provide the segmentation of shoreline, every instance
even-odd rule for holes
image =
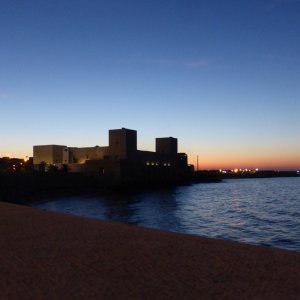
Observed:
[[[298,299],[300,292],[300,253],[276,248],[269,248],[201,237],[103,221],[39,210],[24,206],[0,202],[0,243],[2,251],[0,274],[0,298],[33,299],[71,298],[76,299],[88,298],[99,299],[282,299]]]
[[[66,198],[79,197],[80,199],[85,198],[89,199],[96,197],[102,197],[102,200],[112,195],[111,192],[107,194],[102,192],[90,190],[83,190],[79,193],[73,193],[67,190],[63,190],[58,193],[56,192],[52,193],[51,191],[40,194],[40,193],[34,195],[34,198],[30,197],[26,199],[21,203],[13,203],[20,205],[44,211],[70,215],[94,220],[98,220],[106,222],[110,222],[127,225],[132,225],[141,228],[146,228],[170,232],[214,239],[215,240],[227,241],[237,243],[248,245],[252,245],[261,247],[270,248],[281,249],[300,253],[300,248],[293,244],[290,246],[282,244],[280,245],[273,243],[271,243],[266,240],[255,241],[246,239],[233,238],[224,236],[212,236],[206,233],[202,234],[194,232],[190,232],[183,230],[179,230],[172,228],[162,228],[154,226],[148,225],[143,224],[138,222],[127,222],[123,220],[116,218],[112,218],[103,216],[99,217],[94,215],[90,213],[86,213],[70,212],[69,209],[51,209],[43,207],[44,203],[52,202],[58,199],[64,201]],[[137,195],[138,191],[132,192],[127,191],[126,194],[112,194],[115,196],[126,195],[131,197],[133,192],[136,197]],[[126,204],[126,205],[130,205],[130,202]]]

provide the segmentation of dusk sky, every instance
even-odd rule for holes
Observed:
[[[188,153],[190,163],[195,163],[198,154],[200,169],[228,168],[300,169],[300,0],[218,0],[166,0],[162,1],[152,0],[97,0],[39,0],[0,0],[0,124],[1,130],[0,157],[9,154],[14,157],[32,156],[32,146],[42,144],[57,144],[71,146],[108,146],[108,130],[124,127],[138,130],[138,149],[155,150],[155,137],[173,136],[178,138],[179,151]]]

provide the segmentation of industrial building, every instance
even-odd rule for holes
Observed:
[[[94,175],[104,181],[113,182],[136,182],[169,181],[184,179],[194,168],[188,165],[188,159],[186,153],[178,153],[177,139],[172,137],[156,138],[156,152],[137,150],[137,131],[124,128],[119,129],[109,130],[109,145],[102,147],[98,146],[92,147],[69,147],[62,145],[39,145],[33,147],[33,163],[36,170],[42,170],[38,167],[42,164],[46,166],[45,171],[50,165],[55,165],[59,167],[66,166],[70,172],[81,172]]]

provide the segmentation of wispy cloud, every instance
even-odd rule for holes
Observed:
[[[295,62],[299,60],[298,57],[294,56],[285,55],[281,55],[272,53],[268,53],[268,54],[261,56],[265,59],[271,60],[275,60],[285,62]]]
[[[137,63],[148,64],[164,66],[169,67],[178,66],[176,67],[181,67],[189,69],[199,69],[204,67],[208,65],[209,64],[208,60],[203,59],[189,60],[185,60],[167,59],[161,58],[163,59],[148,58],[144,57],[141,55],[132,58],[122,62],[131,63]]]
[[[188,68],[194,69],[199,68],[201,68],[207,65],[209,63],[205,60],[200,60],[196,61],[184,62],[183,65],[184,66]]]
[[[2,99],[6,99],[11,97],[11,94],[8,93],[2,90],[0,90],[0,98]]]
[[[185,60],[187,61],[181,60],[169,60],[161,59],[159,60],[152,60],[151,63],[169,66],[178,66],[190,69],[196,69],[201,68],[207,65],[209,61],[205,60]]]
[[[280,4],[285,4],[296,3],[300,3],[300,0],[273,0],[275,3]]]
[[[269,9],[277,8],[282,6],[287,5],[300,4],[300,0],[271,0],[271,1],[268,6]]]

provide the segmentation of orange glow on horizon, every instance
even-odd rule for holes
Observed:
[[[195,152],[195,150],[187,151],[189,156],[189,163],[194,165],[195,169],[197,168],[197,155],[198,157],[198,162],[199,170],[217,170],[221,169],[225,170],[244,169],[249,169],[254,170],[257,168],[261,170],[300,170],[300,148],[298,147],[279,146],[275,147],[268,146],[246,147],[221,147],[207,148],[204,146],[199,152]]]
[[[268,159],[264,158],[259,158],[247,159],[238,157],[235,159],[231,157],[225,157],[221,158],[215,157],[198,157],[198,164],[199,170],[217,170],[221,169],[225,170],[246,169],[252,169],[252,170],[257,168],[263,170],[300,170],[300,160],[293,158],[277,158],[273,157]],[[193,157],[189,157],[189,163],[194,165],[195,171],[197,168],[197,159]]]

